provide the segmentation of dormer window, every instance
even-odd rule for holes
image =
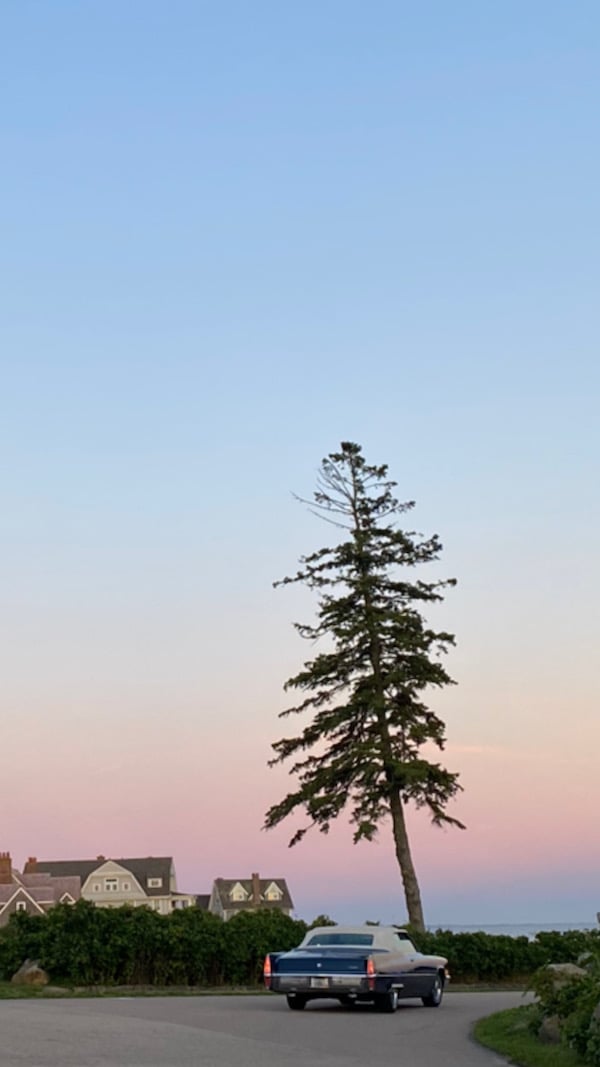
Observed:
[[[248,898],[248,894],[242,885],[238,882],[231,890],[229,895],[231,900],[234,902],[245,902]]]
[[[147,882],[148,888],[161,888],[163,883],[162,878],[152,877],[154,878],[148,878]]]
[[[265,893],[265,899],[270,902],[281,900],[283,896],[283,893],[279,886],[272,882]]]

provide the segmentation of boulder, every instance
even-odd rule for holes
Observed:
[[[558,1016],[548,1016],[543,1018],[538,1030],[538,1037],[541,1042],[545,1044],[559,1044],[561,1040],[560,1022]]]
[[[47,974],[40,966],[38,961],[26,959],[22,965],[11,978],[11,983],[17,985],[22,985],[45,986],[49,982],[49,978]]]
[[[587,972],[585,969],[575,964],[566,962],[568,963],[548,964],[545,969],[552,978],[554,988],[559,989],[572,980],[581,978],[586,976]]]

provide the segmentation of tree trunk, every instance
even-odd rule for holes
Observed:
[[[396,854],[401,873],[410,925],[417,930],[424,932],[425,928],[424,918],[419,887],[416,873],[411,854],[402,802],[398,791],[394,790],[390,798],[390,805]]]

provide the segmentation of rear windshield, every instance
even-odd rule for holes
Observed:
[[[307,942],[307,946],[366,946],[368,947],[373,945],[373,936],[366,934],[346,934],[333,932],[329,933],[316,935]]]

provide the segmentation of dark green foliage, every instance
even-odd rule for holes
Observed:
[[[445,956],[448,960],[453,982],[486,982],[507,981],[528,982],[531,975],[546,964],[556,962],[577,962],[583,951],[594,951],[595,946],[600,947],[600,932],[575,931],[566,933],[540,933],[533,939],[503,935],[490,935],[482,932],[464,933],[454,933],[450,931],[423,932],[411,930],[411,936],[416,946],[423,952]]]
[[[558,1018],[562,1039],[587,1063],[595,1067],[600,1067],[600,933],[595,931],[583,941],[583,949],[575,959],[560,961],[577,963],[584,969],[585,975],[559,978],[542,966],[532,977],[531,988],[538,998],[537,1009],[534,1025],[538,1027],[543,1017],[554,1017]]]
[[[221,984],[223,979],[224,925],[221,919],[211,913],[192,908],[174,911],[168,922],[168,946],[170,967],[169,983],[180,985],[214,985]]]
[[[296,844],[313,825],[326,834],[332,821],[348,808],[354,828],[354,841],[374,839],[382,821],[391,816],[398,863],[402,873],[410,921],[423,928],[421,901],[404,822],[403,805],[410,803],[428,810],[435,825],[462,825],[445,810],[460,789],[457,776],[423,754],[423,745],[445,748],[445,725],[423,700],[424,691],[453,684],[440,659],[454,642],[452,634],[431,630],[421,614],[422,608],[442,600],[442,591],[455,580],[426,582],[409,574],[415,568],[438,559],[442,548],[437,535],[427,539],[396,527],[397,517],[412,509],[413,503],[400,503],[393,494],[395,483],[387,479],[387,466],[368,466],[358,445],[344,442],[340,451],[323,460],[312,507],[340,531],[341,541],[302,557],[300,571],[277,584],[302,583],[319,594],[316,624],[295,624],[299,634],[313,643],[324,638],[328,646],[285,684],[302,695],[300,701],[281,715],[313,714],[299,735],[275,741],[273,764],[293,761],[289,772],[297,777],[298,787],[267,812],[264,825],[269,829],[297,811],[307,815],[307,824],[296,829],[289,844]]]
[[[0,980],[10,978],[26,959],[37,959],[41,958],[47,924],[47,919],[41,916],[37,917],[29,916],[23,913],[16,913],[11,918],[8,925],[0,931]]]
[[[320,914],[311,921],[308,925],[307,929],[311,929],[320,927],[334,926],[338,924],[329,916],[325,914]]]
[[[55,982],[75,986],[115,985],[210,986],[224,984],[253,985],[259,981],[264,957],[269,951],[283,951],[298,945],[306,930],[306,924],[289,918],[277,909],[240,913],[226,924],[213,914],[193,908],[176,911],[166,918],[146,908],[98,908],[86,901],[80,901],[75,906],[59,905],[45,917],[14,916],[7,927],[0,931],[0,980],[8,980],[26,958],[37,959]]]
[[[194,908],[175,911],[166,918],[146,908],[103,909],[81,900],[76,906],[60,905],[43,918],[17,914],[0,933],[0,981],[7,981],[26,958],[38,959],[55,983],[73,986],[147,985],[152,986],[258,986],[265,956],[268,952],[286,951],[298,945],[309,927],[275,909],[241,912],[226,923],[214,915]],[[453,982],[526,982],[547,962],[577,962],[583,953],[600,953],[600,932],[542,935],[533,940],[475,933],[457,933],[440,930],[434,933],[410,932],[416,945],[422,951],[448,957]]]
[[[600,930],[586,931],[572,930],[564,932],[548,931],[539,932],[536,936],[536,940],[543,950],[544,954],[544,962],[560,963],[565,962],[576,962],[581,955],[594,950],[596,945],[600,950]]]
[[[224,924],[224,950],[223,957],[224,963],[223,978],[225,983],[233,985],[252,985],[260,980],[265,956],[270,952],[286,951],[298,945],[304,936],[307,928],[305,923],[291,918],[276,910],[259,910],[255,912],[242,911]]]

